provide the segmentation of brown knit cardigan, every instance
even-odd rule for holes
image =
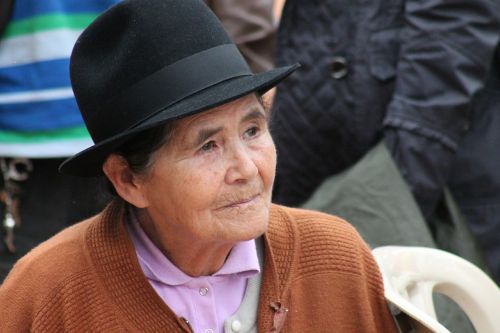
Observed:
[[[0,332],[124,332],[190,332],[187,323],[175,315],[154,291],[144,276],[136,258],[135,251],[123,224],[125,208],[120,204],[113,203],[100,214],[65,230],[37,247],[18,262],[0,288]],[[316,212],[273,206],[271,210],[269,228],[265,236],[264,265],[258,312],[258,332],[385,332],[396,332],[392,317],[384,301],[382,280],[376,264],[367,246],[352,227],[338,218]]]

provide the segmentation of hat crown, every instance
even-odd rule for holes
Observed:
[[[213,108],[251,93],[264,93],[295,70],[299,64],[274,69],[256,74],[251,72],[248,65],[236,46],[229,37],[218,19],[202,0],[124,0],[101,14],[79,37],[72,52],[70,63],[70,72],[73,90],[81,113],[94,144],[63,162],[59,168],[62,173],[83,176],[93,176],[102,175],[102,166],[106,158],[133,137],[150,128]]]
[[[103,124],[95,124],[95,119],[99,119],[99,113],[105,103],[143,79],[167,66],[192,55],[219,45],[232,43],[221,23],[201,0],[124,0],[106,11],[100,16],[81,34],[74,47],[71,58],[70,71],[73,89],[81,112],[91,136],[96,141],[94,130],[103,126]]]

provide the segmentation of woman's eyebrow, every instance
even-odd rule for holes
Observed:
[[[219,132],[223,129],[222,125],[221,127],[213,128],[205,128],[201,129],[198,133],[197,138],[194,145],[197,146],[201,144],[206,140]]]
[[[250,120],[258,119],[262,119],[266,120],[267,118],[265,114],[264,115],[264,111],[257,107],[253,107],[250,112],[245,115],[241,120],[241,122],[252,121]]]

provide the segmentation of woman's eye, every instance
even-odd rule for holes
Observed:
[[[245,132],[245,136],[252,137],[253,137],[257,135],[259,131],[259,128],[255,126],[250,128]]]
[[[215,148],[215,141],[210,141],[206,143],[200,148],[200,150],[205,152],[208,151],[213,150],[211,149]]]

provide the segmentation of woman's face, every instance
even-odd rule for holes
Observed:
[[[268,127],[267,113],[253,94],[205,112],[179,120],[174,129],[172,137],[168,144],[154,153],[152,167],[145,176],[141,176],[140,187],[146,203],[144,207],[149,219],[160,238],[171,237],[181,238],[184,242],[213,243],[232,243],[255,238],[264,233],[267,227],[273,181],[275,176],[276,156],[275,148]]]

